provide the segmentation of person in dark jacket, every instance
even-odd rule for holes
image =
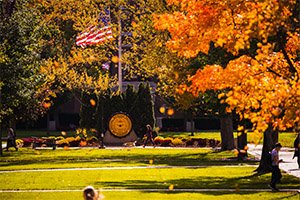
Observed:
[[[293,156],[293,160],[296,156],[297,158],[298,167],[300,170],[300,133],[298,133],[297,136],[294,141],[294,145],[293,145],[295,149],[294,155]]]
[[[18,150],[16,143],[16,136],[15,132],[13,128],[8,128],[8,133],[7,142],[6,151],[7,149],[7,152],[10,147],[14,147],[16,150],[17,152]]]
[[[273,192],[274,191],[279,191],[276,186],[277,183],[279,183],[282,176],[281,172],[279,168],[279,163],[283,162],[283,160],[281,159],[279,159],[279,152],[282,147],[283,146],[279,143],[277,143],[276,142],[275,147],[271,152],[272,166],[272,174],[270,186]]]
[[[147,144],[149,140],[150,140],[150,141],[153,145],[155,148],[155,144],[153,138],[153,131],[151,125],[147,124],[149,125],[146,125],[147,129],[146,136],[147,137],[144,143],[143,147],[145,147]]]

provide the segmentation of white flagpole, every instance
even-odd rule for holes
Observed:
[[[122,92],[122,62],[121,64],[122,58],[122,27],[121,16],[119,19],[119,29],[118,46],[118,77],[119,91]]]

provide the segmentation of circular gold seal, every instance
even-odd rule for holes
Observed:
[[[117,113],[119,114],[116,114],[110,119],[109,124],[109,129],[112,134],[118,137],[123,137],[130,133],[130,132],[132,128],[132,123],[130,119],[127,115],[121,113]]]

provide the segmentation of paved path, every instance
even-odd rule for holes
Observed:
[[[196,189],[175,189],[177,188],[171,189],[153,189],[149,188],[145,189],[135,189],[115,188],[101,188],[102,193],[103,192],[111,192],[115,191],[120,192],[133,192],[137,191],[150,192],[171,192],[169,191],[178,192],[270,192],[270,189],[242,189],[238,188],[234,189],[222,188],[200,189],[194,188]],[[73,189],[67,190],[69,189],[63,190],[42,190],[44,189],[38,190],[0,190],[0,193],[21,193],[25,192],[32,193],[42,193],[63,192],[82,192],[82,190],[77,189]],[[298,192],[298,189],[280,189],[280,192]]]
[[[36,169],[31,169],[11,170],[6,170],[0,171],[0,174],[13,173],[20,173],[35,172],[39,172],[68,171],[81,171],[108,170],[110,171],[115,170],[126,170],[145,169],[165,169],[188,168],[195,169],[202,168],[206,168],[207,166],[200,165],[196,165],[188,166],[187,165],[181,166],[173,166],[155,165],[150,165],[146,166],[129,166],[109,167],[104,167],[84,168],[56,168]],[[235,167],[241,167],[237,165],[225,165],[219,166],[218,164],[218,167],[222,167],[226,168],[230,167],[234,168]],[[253,165],[242,165],[245,166],[249,166],[253,167]],[[213,166],[215,165],[210,165]]]
[[[283,162],[279,164],[280,169],[281,169],[289,174],[290,174],[299,178],[300,180],[300,169],[298,168],[297,159],[297,158],[292,159],[293,157],[294,152],[292,148],[287,148],[283,147],[279,153],[280,160],[281,159],[283,159]],[[261,157],[262,149],[262,145],[260,145],[248,144],[248,153],[253,155],[257,158],[260,159]]]

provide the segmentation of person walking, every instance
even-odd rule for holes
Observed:
[[[293,160],[296,156],[297,158],[298,167],[300,170],[300,133],[298,133],[297,136],[294,141],[294,145],[293,145],[295,149],[294,155],[293,156]]]
[[[283,146],[279,143],[277,143],[276,142],[275,147],[271,152],[272,168],[272,175],[270,185],[270,189],[271,187],[272,191],[279,191],[276,186],[277,183],[279,183],[282,177],[279,167],[279,163],[282,162],[282,159],[279,159],[279,152],[282,147]]]
[[[146,139],[143,146],[144,148],[146,146],[149,140],[151,140],[149,141],[153,144],[154,148],[156,146],[153,139],[153,131],[151,125],[147,124],[149,125],[146,125],[147,130],[146,135],[147,138]]]
[[[10,147],[14,147],[16,150],[17,152],[18,150],[16,143],[16,136],[15,132],[13,128],[8,128],[8,134],[7,143],[6,150],[8,151]]]

